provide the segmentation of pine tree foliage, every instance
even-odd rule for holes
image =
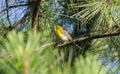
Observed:
[[[65,0],[49,0],[51,1],[45,0],[24,0],[26,1],[20,0],[13,0],[11,1],[5,0],[6,6],[3,2],[3,7],[0,11],[1,18],[7,18],[7,23],[6,24],[1,21],[0,26],[0,74],[54,74],[106,74],[107,69],[102,68],[102,64],[98,61],[96,60],[96,56],[98,57],[97,55],[107,56],[111,56],[118,60],[119,63],[120,54],[119,49],[120,48],[119,41],[119,34],[118,36],[102,38],[100,39],[88,40],[78,43],[82,48],[83,52],[83,54],[81,54],[79,49],[71,45],[66,46],[58,48],[52,45],[56,42],[53,31],[53,26],[62,19],[62,24],[59,25],[65,26],[66,20],[70,25],[68,26],[72,27],[73,30],[70,29],[72,33],[73,38],[83,37],[88,36],[92,36],[111,33],[112,32],[119,32],[120,30],[119,24],[120,22],[120,1],[118,0]],[[34,12],[38,14],[37,23],[37,31],[36,35],[33,35],[33,32],[29,32],[29,31],[33,31],[31,26],[33,21],[34,15],[33,11]],[[38,12],[35,12],[35,7],[37,3],[35,2],[39,1],[41,5],[37,7],[39,7]],[[89,54],[85,55],[87,51],[91,53],[94,53],[94,55]],[[12,30],[16,29],[15,30],[17,29],[17,33],[14,31],[10,31]],[[77,58],[82,55],[86,56],[84,57]],[[14,17],[14,20],[9,18]],[[116,71],[116,73],[119,69],[119,66]],[[12,11],[16,11],[13,14]],[[1,16],[4,14],[6,16]],[[20,15],[19,17],[16,15]],[[21,32],[18,31],[23,31]],[[72,67],[71,65],[72,62]]]
[[[52,42],[50,38],[44,33],[37,33],[37,36],[33,36],[32,33],[28,33],[28,35],[25,34],[21,32],[17,33],[14,31],[11,32],[9,32],[6,39],[5,40],[3,47],[2,47],[0,52],[1,56],[0,61],[0,74],[49,74],[47,73],[52,74],[86,74],[86,73],[93,74],[105,74],[107,70],[102,70],[101,67],[102,67],[101,62],[96,60],[96,59],[97,58],[90,54],[88,54],[89,56],[84,59],[84,57],[81,57],[77,59],[75,63],[75,67],[74,68],[70,67],[70,65],[64,63],[62,67],[57,64],[59,64],[57,59],[61,57],[60,56],[56,58],[57,53],[58,55],[57,49],[52,46],[54,45],[47,45]]]
[[[1,48],[1,69],[2,67],[4,71],[6,74],[10,73],[13,74],[17,74],[21,73],[24,74],[28,74],[32,73],[31,74],[44,72],[48,71],[47,68],[47,66],[48,67],[52,66],[54,59],[53,61],[54,57],[53,59],[54,55],[53,57],[54,54],[52,50],[54,49],[52,48],[54,47],[45,45],[50,42],[50,39],[49,38],[45,36],[43,39],[43,35],[45,34],[37,34],[37,36],[33,36],[32,33],[29,33],[27,37],[21,32],[17,34],[14,30],[13,32],[10,32],[7,36],[7,38],[4,43],[3,48]],[[44,71],[39,72],[40,69],[44,68],[46,68]],[[44,58],[43,56],[44,54]]]
[[[75,0],[78,2],[74,2],[74,0],[71,0],[71,3],[69,4],[68,5],[70,9],[73,9],[74,11],[73,15],[69,16],[72,18],[78,19],[79,20],[81,24],[80,23],[78,27],[81,26],[81,28],[85,28],[86,30],[90,31],[85,33],[85,34],[91,36],[113,32],[119,32],[119,27],[120,17],[119,19],[120,14],[119,11],[120,13],[119,7],[120,9],[120,1],[118,0],[99,0],[101,1],[97,0],[89,0],[85,1],[79,0]],[[108,52],[109,49],[111,52],[111,53],[108,54],[112,54],[112,51],[113,52],[119,51],[119,36],[115,36],[117,37],[110,37],[99,39],[93,40],[89,49],[94,51],[93,52],[99,51],[97,52],[101,51],[100,50],[104,52]],[[80,28],[77,32],[79,33],[81,29]],[[86,29],[85,26],[88,26],[89,28],[89,30],[88,29],[87,27]],[[75,8],[77,11],[74,10]],[[118,56],[120,55],[115,54]]]

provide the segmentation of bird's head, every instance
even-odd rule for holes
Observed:
[[[56,31],[60,31],[64,29],[60,26],[55,26],[54,29]]]

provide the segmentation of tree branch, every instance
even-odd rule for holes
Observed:
[[[1,10],[0,9],[0,14],[5,11],[11,8],[13,8],[17,7],[30,5],[31,4],[21,4],[23,5],[18,5],[10,6]]]
[[[17,27],[18,25],[19,24],[24,22],[28,14],[27,12],[23,17],[13,24],[12,29],[13,27],[13,29]]]
[[[58,44],[58,45],[55,46],[58,47],[62,47],[68,45],[69,45],[80,42],[87,40],[91,40],[95,39],[108,37],[112,36],[116,36],[120,34],[120,32],[113,32],[111,33],[107,33],[93,36],[88,36],[80,38],[78,38],[68,42]]]
[[[10,18],[9,13],[9,8],[7,11],[7,18],[10,26],[11,26],[11,22],[9,16]],[[8,8],[9,7],[8,2],[8,0],[4,0],[6,1],[6,8]]]
[[[32,26],[34,33],[35,34],[36,34],[38,21],[39,10],[40,4],[42,0],[36,0],[36,1],[33,7],[33,15],[32,22]]]

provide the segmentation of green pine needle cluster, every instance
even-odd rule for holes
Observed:
[[[21,32],[17,33],[15,31],[9,32],[5,39],[3,41],[3,45],[0,50],[0,74],[106,74],[107,70],[103,69],[101,69],[101,62],[96,60],[96,59],[97,58],[90,54],[87,55],[89,56],[85,58],[83,57],[77,58],[75,62],[73,67],[70,67],[68,64],[64,63],[60,64],[62,65],[62,67],[60,66],[58,61],[57,59],[61,57],[56,57],[58,54],[58,49],[54,48],[52,44],[50,45],[51,41],[52,42],[50,38],[44,33],[37,33],[37,35],[35,36],[30,32],[27,34],[25,34]]]

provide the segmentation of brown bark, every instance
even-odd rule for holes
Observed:
[[[32,22],[32,26],[34,34],[36,34],[38,21],[39,10],[40,4],[42,0],[37,0],[34,5],[33,10],[33,15]]]

